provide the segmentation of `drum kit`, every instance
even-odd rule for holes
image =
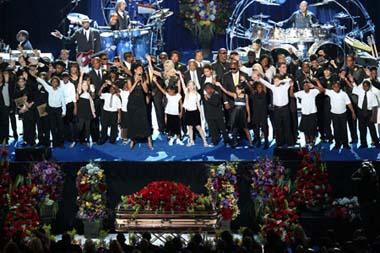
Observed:
[[[360,8],[364,17],[366,17],[368,25],[363,28],[359,28],[357,20],[361,17],[351,15],[349,11],[340,3],[334,0],[324,0],[318,3],[311,5],[316,7],[334,3],[343,10],[334,15],[331,21],[324,24],[314,24],[309,28],[302,29],[292,28],[282,28],[274,21],[270,19],[270,16],[262,13],[249,17],[245,23],[242,19],[243,14],[251,4],[256,3],[268,6],[278,6],[284,3],[284,1],[272,0],[241,0],[236,6],[227,29],[226,41],[228,50],[237,49],[238,52],[245,52],[241,55],[244,59],[246,53],[250,50],[250,47],[243,47],[235,42],[242,41],[245,45],[247,40],[252,41],[260,39],[264,48],[271,50],[274,57],[280,52],[289,55],[289,51],[294,52],[299,58],[304,59],[309,58],[311,54],[315,54],[321,49],[328,53],[334,57],[339,58],[344,57],[344,47],[350,40],[346,37],[357,38],[362,37],[364,32],[374,32],[374,27],[365,9]],[[361,41],[361,46],[368,52],[371,47]],[[353,46],[354,49],[360,50],[360,48]],[[352,45],[358,45],[357,41]]]
[[[124,59],[124,52],[132,52],[137,60],[145,62],[145,55],[155,53],[162,50],[164,45],[163,40],[163,26],[168,17],[173,16],[173,12],[166,8],[160,8],[160,4],[163,0],[159,0],[153,5],[139,5],[138,10],[143,14],[149,16],[145,25],[139,21],[130,21],[129,29],[111,31],[110,27],[106,26],[98,27],[100,31],[101,45],[102,50],[111,48],[115,48],[115,50],[107,50],[109,60],[112,60],[115,56],[119,56],[122,59]],[[82,19],[88,16],[78,13],[69,13],[66,18],[70,21],[71,27],[74,30],[78,29]]]

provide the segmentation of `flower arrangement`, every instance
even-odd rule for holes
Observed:
[[[37,163],[32,166],[31,175],[31,180],[33,184],[37,186],[37,200],[40,202],[54,202],[60,199],[63,187],[63,174],[60,168],[57,164],[50,162],[45,161]]]
[[[0,202],[0,209],[2,209],[7,206],[9,197],[9,193],[11,184],[11,178],[9,173],[9,169],[7,157],[8,157],[8,153],[5,147],[2,147],[0,151]]]
[[[351,222],[356,219],[361,217],[360,216],[360,209],[358,199],[355,195],[354,197],[350,198],[345,197],[336,199],[332,202],[332,208],[330,212],[329,211],[329,216],[332,218],[336,218],[350,221]]]
[[[240,211],[237,203],[238,201],[237,180],[237,175],[236,171],[237,165],[233,163],[226,163],[218,166],[210,170],[210,174],[206,185],[205,185],[209,193],[209,195],[212,199],[216,208],[220,213],[224,220],[230,220],[234,219],[239,215]]]
[[[230,1],[226,0],[180,0],[180,15],[183,19],[185,28],[189,29],[195,37],[197,37],[201,43],[204,42],[210,42],[215,34],[224,34],[230,15]]]
[[[3,227],[4,234],[8,239],[17,234],[23,238],[30,236],[33,231],[39,228],[40,221],[38,213],[32,204],[20,204],[19,205],[15,205],[11,207],[6,217]]]
[[[309,209],[324,209],[329,208],[332,200],[331,196],[332,188],[328,181],[328,173],[325,165],[321,161],[320,154],[316,152],[309,153],[305,151],[302,155],[303,158],[301,162],[299,170],[297,172],[295,183],[295,191],[293,195],[294,200],[299,207],[305,207]]]
[[[76,185],[78,192],[77,203],[79,208],[78,213],[78,217],[82,219],[91,221],[98,220],[105,218],[106,214],[106,188],[104,170],[100,169],[100,167],[92,163],[90,163],[78,170],[76,181]]]
[[[206,196],[198,195],[191,191],[190,188],[180,183],[169,181],[156,181],[150,183],[139,191],[131,195],[122,196],[122,200],[119,206],[127,210],[132,210],[136,213],[144,211],[159,213],[173,212],[180,213],[191,213],[195,211],[202,211],[211,209],[211,202]]]

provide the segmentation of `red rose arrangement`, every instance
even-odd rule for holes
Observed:
[[[131,195],[122,196],[122,200],[119,206],[127,210],[132,210],[137,213],[141,211],[166,212],[177,212],[181,213],[192,212],[195,210],[205,210],[210,207],[210,201],[206,198],[191,191],[190,188],[180,183],[169,181],[156,181],[150,183],[139,191]]]
[[[6,237],[9,238],[17,234],[23,238],[30,236],[33,231],[39,228],[40,221],[38,213],[32,204],[21,204],[20,205],[16,205],[10,208],[3,226],[3,230]]]
[[[328,174],[327,170],[325,166],[321,161],[320,154],[316,152],[304,152],[301,154],[303,158],[296,175],[295,184],[295,191],[293,195],[293,198],[296,203],[298,207],[305,207],[309,209],[315,208],[320,209],[325,209],[330,207],[332,199],[331,195],[332,191],[332,188],[328,180]]]
[[[0,153],[1,151],[0,172],[0,207],[1,209],[7,206],[8,203],[9,193],[11,182],[11,178],[9,172],[9,164],[7,159],[8,155],[8,154],[7,150],[3,147],[2,146]]]

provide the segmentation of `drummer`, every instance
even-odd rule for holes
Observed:
[[[316,17],[313,13],[308,10],[308,2],[306,1],[302,1],[299,6],[299,10],[298,10],[291,15],[289,19],[277,23],[277,25],[281,27],[284,26],[295,28],[303,29],[307,28],[311,28],[313,24],[317,24],[318,22],[317,18]]]
[[[110,20],[110,24],[111,30],[123,30],[127,29],[130,23],[130,21],[128,13],[126,10],[126,7],[127,5],[125,0],[118,0],[116,3],[114,12],[111,15]]]

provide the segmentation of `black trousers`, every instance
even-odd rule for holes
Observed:
[[[15,138],[18,137],[17,126],[16,116],[16,112],[13,110],[11,110],[9,116],[12,130],[13,134],[14,139]]]
[[[331,112],[334,131],[334,133],[335,145],[338,146],[344,145],[348,145],[347,125],[347,116],[346,112],[342,114],[336,114],[332,113]]]
[[[347,117],[349,130],[350,132],[351,140],[355,142],[358,140],[358,136],[357,131],[358,120],[353,120],[351,111],[349,109],[347,112]],[[358,109],[356,105],[357,104],[352,103],[352,105],[357,116]]]
[[[211,119],[207,119],[208,128],[211,138],[212,143],[216,146],[219,142],[220,138],[220,133],[222,133],[223,137],[224,143],[228,143],[229,141],[229,139],[225,124],[224,119],[222,118],[215,118]]]
[[[268,141],[269,129],[267,120],[261,122],[257,122],[253,124],[253,128],[255,139],[260,140],[260,129],[263,132],[265,141]]]
[[[4,141],[6,142],[8,141],[9,131],[9,115],[10,109],[11,108],[3,106],[5,107],[0,107],[0,146]]]
[[[117,137],[118,131],[118,127],[117,123],[118,119],[118,112],[111,112],[103,110],[102,113],[101,122],[102,126],[101,133],[101,142],[105,142],[108,138],[108,136],[107,132],[109,127],[111,128],[111,131],[110,142],[115,142]]]
[[[80,141],[81,142],[89,142],[90,132],[90,126],[91,120],[89,119],[78,118],[78,121],[76,129],[77,129],[76,134],[76,139]]]
[[[65,127],[64,130],[64,139],[71,142],[74,141],[75,135],[76,137],[75,130],[74,111],[74,103],[72,102],[67,104],[66,105],[66,114],[64,118],[63,119]]]
[[[28,111],[22,114],[23,128],[23,138],[24,142],[30,145],[34,145],[35,144],[36,134],[36,112],[34,108],[30,108]]]
[[[100,116],[102,112],[103,101],[98,98],[96,98],[94,99],[94,103],[96,114],[96,118],[93,118],[90,123],[90,134],[93,142],[98,142],[100,137],[100,131],[99,133],[100,123]]]
[[[36,119],[38,134],[38,139],[39,145],[50,146],[50,121],[49,116],[41,117],[39,115],[37,111],[36,115]]]
[[[378,138],[376,130],[375,125],[371,120],[372,116],[372,110],[368,111],[369,110],[365,111],[358,109],[359,128],[360,134],[360,140],[362,145],[367,145],[367,128],[369,129],[371,137],[373,143],[378,144],[379,142],[379,138]]]
[[[290,97],[289,100],[290,115],[291,131],[291,136],[293,143],[295,143],[297,142],[298,132],[298,119],[297,106],[297,102],[296,98],[292,97]]]
[[[321,138],[324,139],[331,139],[333,138],[332,134],[331,123],[331,117],[330,106],[331,108],[329,97],[321,94],[317,96],[316,101],[317,111],[318,125],[318,129],[320,133]]]
[[[61,107],[57,108],[55,108],[48,106],[47,109],[50,125],[50,130],[52,135],[53,141],[53,146],[58,146],[63,145],[64,141],[63,134],[64,124],[63,126],[62,109]]]
[[[153,97],[153,104],[155,109],[157,121],[159,129],[160,132],[164,132],[165,128],[164,115],[163,94],[159,91],[157,91],[157,92]]]
[[[294,144],[292,140],[291,133],[290,118],[290,114],[288,105],[281,107],[274,107],[274,120],[276,135],[276,140],[277,146],[289,145],[293,145]]]

